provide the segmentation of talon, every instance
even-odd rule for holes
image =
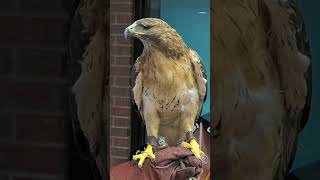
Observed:
[[[181,146],[185,148],[190,149],[195,156],[196,157],[199,159],[203,158],[201,157],[206,155],[204,154],[205,153],[201,150],[199,145],[196,141],[195,139],[191,139],[190,142],[191,143],[183,142],[182,141]]]
[[[181,145],[181,147],[189,149],[191,149],[191,145],[190,144],[186,142],[182,142]]]
[[[153,162],[155,158],[155,155],[153,153],[152,146],[148,144],[147,147],[143,153],[136,155],[133,156],[133,160],[137,161],[138,160],[139,160],[138,164],[139,168],[142,168],[145,160],[147,158],[151,159]]]

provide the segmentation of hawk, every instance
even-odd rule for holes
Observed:
[[[307,121],[310,107],[311,93],[311,62],[309,46],[304,27],[303,19],[298,12],[296,0],[214,0],[212,6],[213,22],[211,32],[212,41],[213,79],[212,87],[213,101],[212,111],[213,115],[213,150],[211,155],[213,162],[213,174],[216,179],[231,180],[239,179],[252,180],[260,180],[283,179],[287,176],[293,162],[297,146],[298,134],[303,128]]]
[[[179,34],[169,25],[161,19],[153,18],[145,18],[136,21],[125,29],[125,36],[132,36],[137,38],[143,43],[144,47],[142,54],[137,59],[133,67],[135,74],[133,91],[133,100],[145,124],[148,137],[148,145],[143,153],[133,156],[133,160],[139,160],[139,167],[143,166],[145,158],[154,159],[153,149],[164,148],[162,147],[180,145],[191,150],[196,157],[200,159],[205,156],[201,150],[193,134],[194,123],[200,114],[206,96],[207,82],[204,66],[200,57],[195,51],[188,47]]]

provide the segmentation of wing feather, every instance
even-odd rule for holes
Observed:
[[[265,1],[269,8],[272,22],[271,30],[274,35],[274,52],[279,74],[281,89],[284,94],[284,106],[287,116],[284,120],[286,128],[284,131],[284,140],[285,144],[283,150],[282,166],[285,172],[288,172],[293,162],[297,145],[297,135],[303,128],[308,121],[311,99],[311,61],[309,44],[304,27],[303,19],[297,9],[297,4],[296,0],[288,0],[284,1]]]
[[[311,61],[309,43],[306,34],[302,16],[298,13],[296,0],[286,0],[288,1],[276,2],[266,1],[271,12],[273,22],[272,23],[272,31],[276,36],[275,51],[278,69],[280,77],[281,87],[284,93],[285,98],[285,107],[292,124],[296,124],[298,131],[302,130],[308,119],[311,99]]]
[[[131,85],[132,89],[131,93],[130,93],[133,106],[133,107],[138,113],[144,122],[142,110],[143,106],[142,95],[143,90],[142,81],[142,75],[140,71],[139,65],[140,62],[139,57],[136,61],[132,68],[131,73]]]
[[[190,52],[191,60],[194,72],[193,71],[194,75],[196,81],[201,101],[199,104],[199,108],[198,115],[199,116],[202,110],[202,106],[205,100],[206,100],[207,90],[207,77],[205,69],[205,67],[200,56],[194,50],[190,50]]]

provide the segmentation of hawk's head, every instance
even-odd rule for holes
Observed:
[[[145,46],[147,45],[151,45],[155,47],[159,47],[163,51],[167,51],[165,50],[171,51],[173,50],[177,52],[182,51],[187,48],[187,47],[179,34],[172,27],[162,20],[161,19],[153,18],[145,18],[136,21],[125,29],[125,30],[124,34],[127,39],[130,35],[131,36],[135,37],[142,41]]]

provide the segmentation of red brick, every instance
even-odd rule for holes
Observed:
[[[131,67],[112,67],[110,73],[110,75],[117,76],[129,76],[131,71]]]
[[[110,56],[110,65],[116,65],[117,64],[116,61],[116,57],[111,55]]]
[[[28,45],[33,45],[33,44],[37,45],[41,44],[50,45],[55,47],[57,46],[61,47],[64,45],[64,41],[66,20],[59,18],[49,18],[51,19],[29,17],[13,16],[0,16],[0,23],[5,25],[0,28],[0,40],[1,38],[0,44],[5,45],[11,44]]]
[[[129,130],[127,129],[112,127],[111,130],[111,136],[120,137],[128,137],[129,135]]]
[[[127,13],[125,14],[119,14],[115,17],[117,18],[116,21],[118,24],[128,24],[128,25],[132,23],[133,23],[133,18],[131,14],[127,14]]]
[[[112,107],[112,115],[119,116],[130,116],[130,108],[115,107]]]
[[[17,68],[17,72],[19,76],[20,75],[24,77],[26,76],[39,77],[50,77],[48,78],[62,77],[66,74],[65,70],[66,66],[66,59],[64,59],[64,54],[60,52],[53,51],[47,50],[23,49],[18,52]]]
[[[12,72],[12,66],[13,68],[12,61],[13,63],[12,58],[12,53],[11,49],[4,48],[0,48],[0,74],[10,74],[8,73]]]
[[[125,39],[124,35],[117,35],[116,38],[116,44],[119,45],[124,45],[132,47],[131,41],[130,41],[126,39]]]
[[[111,148],[111,155],[116,156],[124,157],[128,157],[129,155],[129,150],[128,149],[114,148],[115,147]]]
[[[111,25],[110,28],[110,30],[112,34],[116,34],[123,35],[123,34],[125,30],[125,28],[129,25]]]
[[[110,38],[110,43],[113,44],[117,44],[117,35],[111,35]]]
[[[133,48],[131,46],[123,45],[115,45],[117,46],[112,46],[111,49],[111,53],[114,55],[131,55]]]
[[[16,125],[16,137],[17,141],[25,141],[30,142],[28,141],[41,142],[64,142],[68,139],[67,135],[69,134],[69,127],[67,127],[68,124],[66,119],[62,117],[47,116],[33,115],[19,115],[17,116]]]
[[[8,113],[1,112],[0,115],[0,139],[11,139],[14,135],[14,119],[12,114]]]
[[[62,12],[63,8],[62,7],[62,0],[41,0],[20,0],[19,7],[22,12],[26,12],[49,13],[57,13]]]
[[[113,62],[115,65],[126,65],[131,67],[132,65],[132,59],[134,58],[130,57],[114,57]]]
[[[31,83],[17,82],[13,80],[9,79],[4,79],[6,80],[1,80],[3,88],[0,88],[0,107],[20,109],[27,109],[51,111],[64,110],[66,102],[67,91],[66,87],[52,84],[40,83]]]
[[[129,93],[130,89],[128,88],[121,88],[111,87],[111,91],[110,92],[111,96],[116,96],[125,97],[129,97]]]
[[[111,137],[112,145],[113,146],[128,147],[129,147],[129,139],[119,138],[117,138],[113,137],[112,139]]]
[[[120,118],[115,118],[114,116],[113,121],[113,126],[122,127],[129,127],[129,120],[128,119]]]
[[[117,47],[121,48],[127,47],[132,48],[133,46],[132,39],[125,39],[124,35],[122,34],[115,34],[111,35],[111,43],[113,47],[119,46]]]
[[[112,14],[110,15],[111,19],[110,17],[111,21],[112,24],[116,23],[117,19],[117,15],[116,14]]]
[[[128,77],[114,77],[114,84],[115,86],[130,87],[130,78]]]
[[[113,105],[117,106],[126,107],[130,107],[131,103],[131,99],[129,98],[115,97],[113,97]]]
[[[112,38],[110,42],[111,44],[110,54],[111,60],[110,58],[111,66],[110,70],[111,80],[112,80],[111,85],[110,94],[113,106],[111,110],[111,114],[118,116],[124,116],[124,118],[118,117],[112,117],[112,121],[110,130],[111,138],[111,146],[125,147],[129,148],[130,146],[129,138],[130,134],[130,119],[126,118],[129,118],[131,113],[130,106],[129,91],[130,93],[130,77],[131,67],[133,60],[133,41],[125,39],[123,34],[126,27],[133,22],[134,2],[133,0],[111,0],[111,5],[110,9],[111,13],[111,21],[110,30]],[[129,153],[129,149],[113,148],[111,151],[111,165],[113,165],[128,161]],[[125,137],[128,139],[118,138],[118,137]]]
[[[110,10],[113,12],[123,13],[124,12],[131,12],[133,11],[133,7],[131,3],[118,3],[120,4],[111,3]]]
[[[44,147],[29,145],[12,144],[4,143],[0,143],[0,169],[4,171],[14,171],[22,173],[45,173],[52,174],[63,173],[67,170],[68,164],[67,151],[62,148],[48,147]]]

